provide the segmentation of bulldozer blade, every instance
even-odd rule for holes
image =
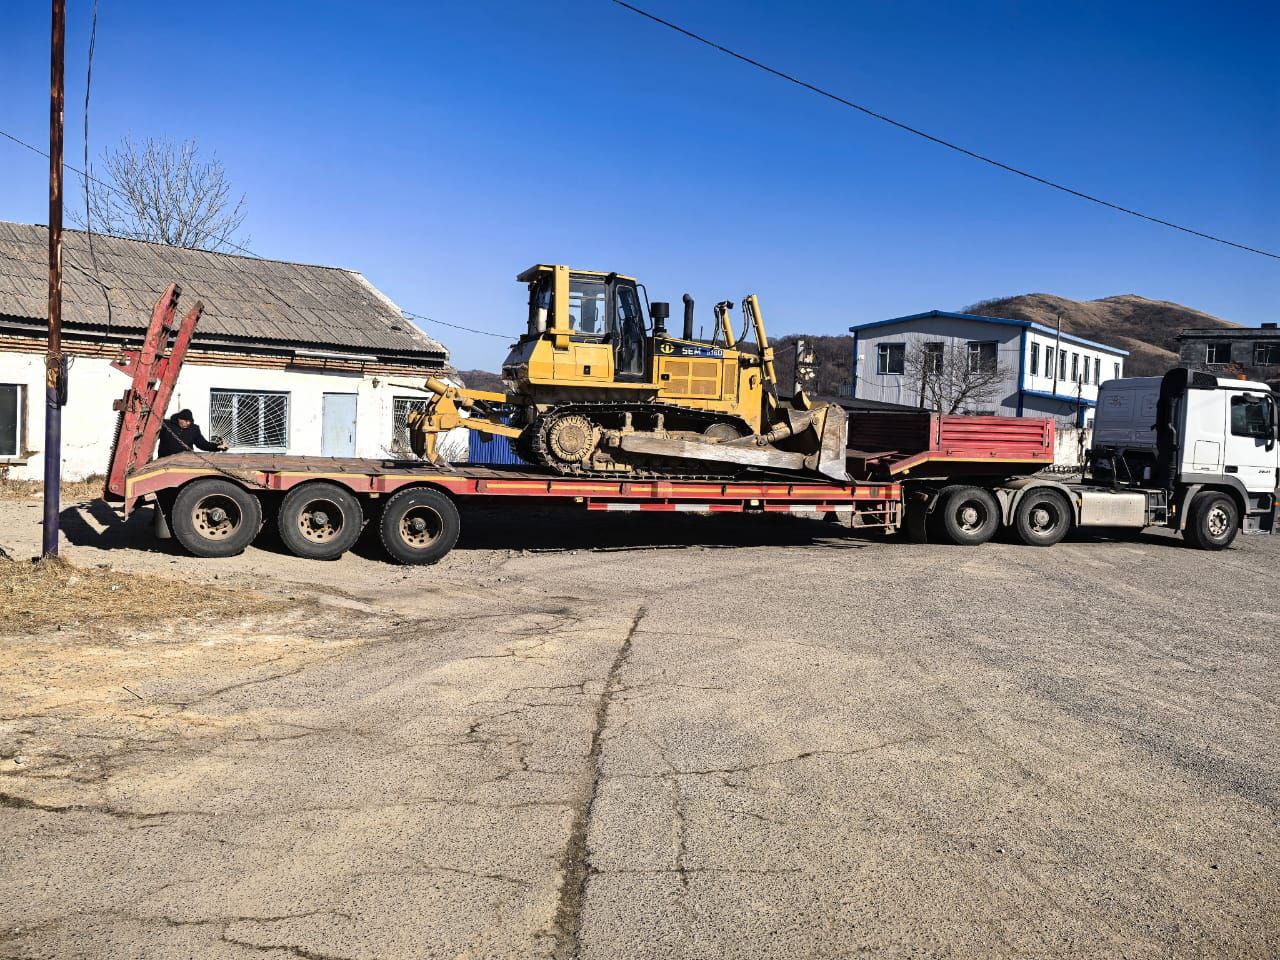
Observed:
[[[839,482],[848,482],[847,461],[848,415],[844,408],[835,404],[829,404],[824,414],[819,441],[816,468],[819,473]]]

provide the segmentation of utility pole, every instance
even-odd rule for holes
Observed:
[[[1062,324],[1061,315],[1058,314],[1056,320],[1057,329],[1055,343],[1055,350],[1053,362],[1053,387],[1052,392],[1056,395],[1058,391],[1059,371],[1062,367],[1061,350],[1061,344]]]
[[[45,423],[42,557],[57,557],[59,549],[61,446],[61,403],[66,391],[64,358],[61,349],[63,171],[65,0],[52,0],[50,131],[48,327],[48,345],[46,361],[46,400]]]

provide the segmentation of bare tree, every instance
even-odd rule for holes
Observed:
[[[73,223],[109,234],[188,248],[215,251],[236,246],[233,237],[245,221],[245,196],[235,198],[222,165],[215,157],[201,159],[195,139],[178,144],[170,140],[149,138],[138,144],[127,137],[118,146],[104,151],[103,162],[111,187],[89,180],[88,218],[72,212]]]
[[[977,407],[992,405],[999,399],[1005,388],[1004,372],[998,361],[998,349],[995,343],[967,343],[955,340],[931,341],[917,337],[907,345],[904,356],[904,372],[906,380],[917,394],[922,408],[953,414]]]

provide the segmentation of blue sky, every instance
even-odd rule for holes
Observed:
[[[515,332],[523,322],[524,294],[513,276],[534,262],[561,262],[637,275],[655,300],[692,292],[707,323],[713,301],[758,292],[772,332],[838,333],[855,323],[1035,290],[1084,299],[1126,293],[1173,300],[1249,325],[1278,318],[1280,262],[1232,250],[1100,209],[976,163],[782,83],[600,0],[551,0],[545,3],[173,3],[101,0],[90,132],[94,152],[124,135],[193,137],[218,156],[248,200],[250,247],[264,256],[357,268],[407,310],[497,332]],[[906,122],[1086,191],[1264,249],[1280,250],[1280,86],[1275,80],[1280,9],[1275,3],[813,2],[643,0],[640,6]],[[0,3],[0,128],[40,145],[47,144],[48,15],[45,3]],[[0,218],[43,223],[47,218],[47,161],[0,140]],[[67,159],[78,166],[90,0],[68,0]],[[423,325],[452,349],[459,367],[498,367],[507,341]]]

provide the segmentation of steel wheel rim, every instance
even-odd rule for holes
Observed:
[[[198,500],[191,510],[192,527],[206,540],[221,541],[227,539],[239,528],[243,521],[243,514],[234,500],[222,494],[212,494]]]
[[[1220,506],[1215,506],[1208,511],[1206,518],[1206,525],[1209,535],[1216,539],[1224,538],[1230,527],[1230,521],[1226,509]]]
[[[443,530],[444,522],[439,512],[429,506],[422,505],[409,508],[400,519],[399,531],[402,542],[413,549],[426,549],[439,537]]]
[[[988,517],[987,511],[984,504],[975,500],[967,500],[958,507],[955,516],[957,523],[961,530],[970,533],[975,532],[983,528],[986,524]]]
[[[1048,533],[1056,528],[1058,520],[1058,512],[1051,503],[1043,502],[1034,506],[1029,512],[1028,521],[1033,532],[1040,534]]]
[[[329,498],[318,497],[309,501],[298,511],[297,518],[299,531],[304,538],[313,543],[322,544],[332,541],[341,532],[343,525],[343,515],[340,506]]]

